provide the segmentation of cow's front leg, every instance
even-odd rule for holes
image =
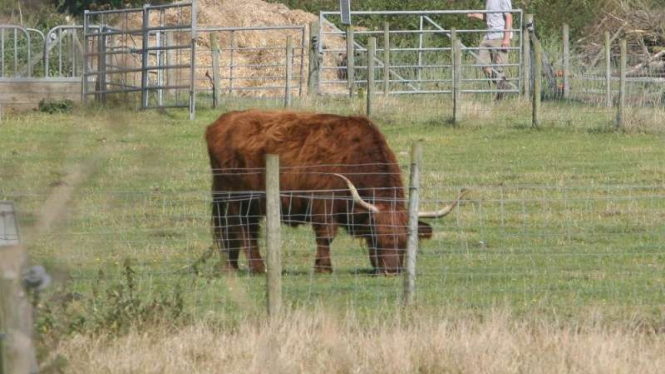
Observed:
[[[243,245],[243,240],[231,239],[229,240],[224,240],[224,247],[222,250],[222,254],[225,255],[223,260],[224,262],[223,271],[234,271],[239,269],[239,265],[238,261],[239,257],[240,249]]]
[[[248,267],[250,272],[256,274],[265,273],[266,271],[265,265],[260,253],[259,249],[258,242],[260,227],[258,222],[253,222],[248,225],[249,226],[247,240],[246,244],[244,247],[246,256],[248,263]]]
[[[249,271],[252,273],[257,274],[266,273],[266,268],[264,262],[261,256],[259,251],[258,246],[255,241],[254,241],[246,252],[248,263]]]

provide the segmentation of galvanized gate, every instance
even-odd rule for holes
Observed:
[[[45,39],[44,34],[39,30],[16,25],[0,25],[0,78],[28,78],[32,77],[37,64],[40,64],[39,68],[43,67],[43,54],[40,56]]]
[[[195,111],[195,85],[196,21],[196,1],[188,3],[178,3],[154,6],[146,4],[143,8],[100,11],[86,11],[84,18],[84,65],[82,95],[82,102],[93,100],[103,103],[110,101],[125,104],[142,109],[188,107],[192,119]]]
[[[354,30],[352,35],[338,27],[341,15],[339,11],[320,12],[319,51],[323,58],[318,91],[327,94],[348,92],[349,78],[354,77],[354,86],[364,87],[367,83],[368,37],[376,37],[378,43],[377,54],[374,59],[377,84],[383,84],[387,94],[452,94],[452,65],[451,30],[458,23],[457,19],[471,13],[493,13],[485,10],[451,10],[447,11],[362,11],[350,12]],[[462,92],[471,93],[498,92],[481,72],[481,66],[477,61],[478,55],[484,48],[478,46],[478,41],[486,31],[485,23],[477,21],[477,29],[456,29],[457,36],[468,44],[463,46]],[[492,69],[500,68],[506,71],[508,88],[500,90],[504,93],[519,93],[523,76],[522,67],[522,35],[523,13],[519,8],[509,12],[513,14],[513,39],[508,62],[501,64],[491,64]],[[396,29],[391,27],[381,30],[371,28],[378,18],[388,22],[400,18],[402,24],[411,24],[412,28]],[[354,52],[353,72],[349,71],[346,43],[350,37]]]

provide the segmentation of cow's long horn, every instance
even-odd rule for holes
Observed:
[[[451,203],[443,208],[439,210],[435,211],[423,211],[418,213],[418,218],[438,218],[443,217],[450,213],[460,201],[470,190],[466,189],[462,189],[458,195],[456,200]]]
[[[334,175],[340,177],[346,182],[349,189],[352,195],[354,201],[369,211],[376,213],[380,210],[373,204],[369,203],[362,199],[353,183],[349,179],[344,176],[340,174],[334,173]]]

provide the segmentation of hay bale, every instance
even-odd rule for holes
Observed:
[[[199,0],[197,24],[199,28],[214,27],[244,27],[302,25],[306,26],[305,37],[307,43],[309,22],[318,21],[318,16],[301,10],[293,10],[282,4],[270,3],[260,0]],[[300,36],[299,31],[286,32],[282,30],[265,30],[236,32],[234,39],[235,47],[246,48],[286,46],[286,37],[291,34],[295,45]],[[252,65],[275,64],[284,60],[284,52],[280,50],[270,50],[252,51],[234,51],[234,65]],[[206,67],[212,66],[209,34],[201,33],[197,39],[197,66],[204,67],[197,70],[197,87],[206,89],[210,83],[205,79]],[[176,25],[189,18],[189,12],[173,9],[165,12],[164,18],[160,20],[160,13],[154,12],[150,17],[150,25],[153,27],[162,24],[169,26]],[[234,69],[234,75],[241,77],[256,77],[268,75],[279,76],[284,68],[274,67],[259,68],[241,67]],[[115,26],[127,30],[139,30],[142,26],[141,14],[137,13],[116,21]],[[218,43],[222,49],[231,45],[231,33],[218,33]],[[344,48],[345,40],[340,37],[327,40],[327,48]],[[282,95],[280,90],[274,92],[262,91],[247,91],[242,95]],[[273,81],[248,81],[244,83],[256,87],[275,85]],[[187,54],[182,54],[177,57],[178,63],[188,64],[192,58]],[[177,80],[184,81],[189,79],[185,71],[179,69]],[[125,64],[129,67],[133,67],[134,63],[131,58],[125,58],[117,64]],[[185,44],[187,35],[183,34],[175,38],[177,44]],[[303,55],[305,75],[308,67],[308,54],[306,50]],[[335,65],[334,56],[325,56],[327,65]],[[326,79],[335,79],[335,71],[324,72]],[[223,55],[222,69],[228,65],[228,56]],[[140,37],[133,37],[132,43],[141,46]]]

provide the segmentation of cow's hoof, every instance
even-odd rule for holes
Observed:
[[[329,274],[333,273],[333,271],[332,267],[321,266],[321,267],[318,266],[314,269],[316,274]]]
[[[267,271],[265,267],[266,266],[255,266],[249,268],[249,272],[252,274],[265,274]]]
[[[232,264],[226,263],[228,264],[221,265],[221,272],[224,274],[230,274],[237,273],[238,269],[238,267],[236,264],[235,266]]]
[[[375,275],[392,276],[396,276],[400,274],[402,269],[398,268],[378,268],[376,269],[375,270]]]

